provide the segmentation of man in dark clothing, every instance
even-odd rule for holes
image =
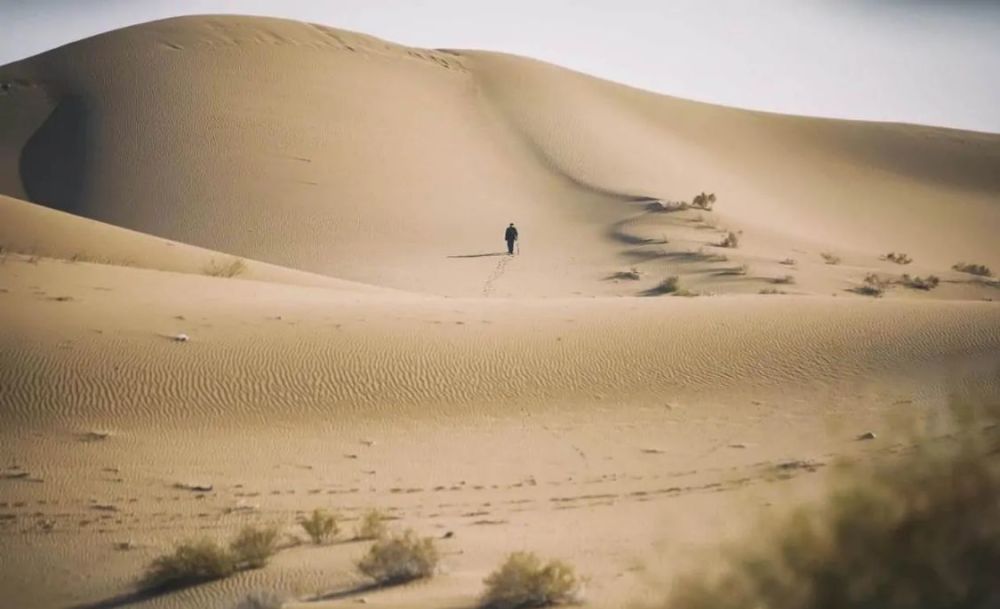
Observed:
[[[514,245],[518,238],[518,232],[513,223],[510,223],[505,232],[505,238],[507,245],[508,250],[508,254],[511,255],[514,253]]]

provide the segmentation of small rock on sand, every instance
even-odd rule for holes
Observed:
[[[175,335],[171,338],[176,342],[187,342],[190,340],[188,335],[184,333],[179,333]]]

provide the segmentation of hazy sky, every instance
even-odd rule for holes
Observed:
[[[355,30],[414,46],[490,49],[534,57],[621,82],[672,95],[744,107],[801,114],[935,124],[1000,133],[1000,0],[313,0],[0,0],[0,65],[80,38],[131,24],[180,14],[235,13],[281,16]]]

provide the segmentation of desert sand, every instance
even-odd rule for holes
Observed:
[[[711,560],[714,546],[752,528],[756,519],[816,496],[837,459],[877,459],[907,443],[904,420],[934,419],[955,390],[1000,397],[1000,282],[951,268],[960,261],[1000,268],[1000,135],[909,125],[784,116],[715,106],[647,93],[524,58],[484,52],[416,49],[322,26],[260,18],[202,16],[167,20],[114,31],[0,69],[0,281],[0,607],[230,607],[252,590],[275,590],[300,607],[474,607],[485,577],[510,551],[529,550],[570,561],[587,580],[586,606],[614,608],[659,597],[673,574]],[[441,538],[444,572],[424,583],[354,593],[364,582],[352,567],[370,542],[289,546],[265,568],[160,596],[133,595],[148,561],[190,536],[225,537],[246,523],[271,524],[302,538],[296,520],[317,507],[338,511],[348,532],[364,509],[378,507],[392,514],[391,526]],[[508,258],[501,234],[510,221],[521,230],[520,253]],[[673,208],[704,190],[718,196],[712,210]],[[907,286],[902,274],[940,278],[933,290]],[[677,275],[681,297],[656,290],[666,277]],[[902,266],[884,257],[904,251],[913,262]],[[870,273],[884,294],[864,294]],[[730,232],[740,246],[720,246]]]

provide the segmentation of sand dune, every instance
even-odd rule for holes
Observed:
[[[1000,315],[996,280],[951,269],[958,260],[1000,267],[1000,136],[918,126],[791,117],[719,107],[643,92],[528,59],[484,52],[414,49],[322,26],[259,18],[187,17],[137,26],[91,38],[0,69],[0,196],[0,607],[217,607],[227,609],[252,589],[279,590],[301,607],[369,606],[434,608],[474,606],[483,578],[508,552],[525,549],[567,559],[588,577],[588,606],[616,608],[660,593],[644,570],[667,574],[696,562],[707,547],[818,491],[827,467],[843,457],[876,459],[907,446],[907,421],[934,419],[955,391],[1000,400]],[[318,506],[339,511],[346,530],[333,546],[290,546],[263,569],[164,595],[134,595],[143,566],[180,540],[200,534],[222,539],[246,523],[275,523],[285,534],[302,536],[295,521]],[[439,537],[446,571],[425,584],[365,592],[352,564],[368,547],[347,532],[371,505],[388,510],[392,526]],[[718,194],[715,210],[654,211],[704,190]],[[523,232],[519,256],[506,257],[501,232],[513,220]],[[871,272],[887,283],[880,299],[856,291]],[[902,273],[941,279],[931,291],[901,284]],[[685,299],[662,294],[656,286],[673,274]],[[890,250],[913,256],[906,266],[883,259]],[[719,245],[731,231],[740,238],[738,249]]]

